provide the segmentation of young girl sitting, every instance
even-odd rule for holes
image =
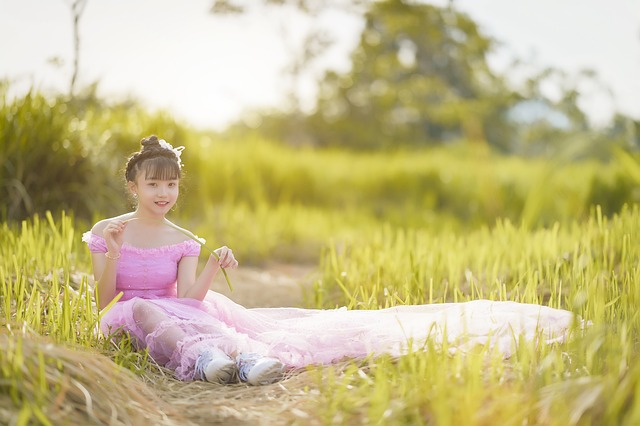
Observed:
[[[396,356],[424,347],[429,341],[439,344],[446,342],[450,350],[464,350],[476,345],[489,345],[509,357],[520,337],[549,343],[565,341],[575,316],[570,312],[537,305],[483,300],[461,303],[402,306],[379,310],[313,309],[287,308],[247,309],[209,289],[220,268],[236,268],[238,263],[230,249],[224,245],[215,251],[219,259],[211,254],[200,274],[196,273],[201,246],[167,220],[166,215],[177,202],[182,165],[180,155],[183,147],[176,148],[152,135],[141,141],[142,149],[128,159],[125,175],[129,191],[137,201],[137,208],[132,212],[98,222],[82,237],[91,250],[99,307],[104,308],[121,292],[121,298],[104,314],[100,327],[106,334],[121,330],[129,333],[141,348],[147,348],[155,361],[173,370],[180,380],[204,380],[221,383],[240,381],[253,385],[268,384],[281,379],[286,369],[303,367],[312,364],[327,364],[346,358],[361,358],[371,354],[388,354]]]
[[[284,371],[284,364],[276,359],[238,351],[243,345],[233,345],[223,337],[234,334],[233,330],[222,321],[211,318],[202,302],[220,268],[236,268],[238,263],[230,249],[225,246],[215,250],[220,260],[211,255],[201,273],[196,276],[200,245],[167,223],[165,216],[177,202],[181,172],[180,149],[175,148],[154,136],[142,140],[142,150],[129,157],[125,175],[128,187],[138,204],[135,211],[98,222],[82,238],[90,247],[100,309],[104,308],[120,291],[123,296],[103,318],[101,328],[108,333],[121,327],[135,337],[141,347],[147,347],[151,356],[159,363],[175,370],[179,378],[185,380],[200,379],[218,382],[229,382],[236,378],[254,385],[270,383],[279,379]]]

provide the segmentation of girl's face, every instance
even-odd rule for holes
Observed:
[[[147,178],[144,172],[139,174],[135,182],[129,182],[129,187],[136,198],[138,202],[137,211],[144,215],[153,216],[160,216],[164,217],[176,203],[179,193],[179,179],[159,179]]]

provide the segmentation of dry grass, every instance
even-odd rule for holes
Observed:
[[[3,366],[15,365],[21,371],[2,372],[0,383],[0,424],[20,424],[28,421],[45,424],[121,425],[191,425],[214,424],[237,425],[265,425],[322,424],[310,410],[319,391],[314,387],[313,371],[292,372],[284,381],[268,386],[255,387],[244,384],[222,385],[200,382],[184,382],[174,379],[171,371],[157,366],[152,366],[139,376],[117,365],[108,356],[86,349],[69,347],[55,343],[44,337],[24,331],[12,332],[3,327],[0,331],[0,347],[5,348],[0,356]]]
[[[160,374],[146,375],[143,379],[147,386],[153,388],[158,396],[180,412],[193,424],[258,425],[282,425],[303,424],[308,425],[321,424],[310,411],[309,403],[312,404],[319,392],[313,385],[313,373],[304,371],[290,374],[284,381],[272,385],[255,387],[244,384],[221,385],[197,381],[186,383],[172,379],[168,370],[164,375]]]
[[[75,349],[54,343],[48,339],[25,331],[11,332],[4,328],[0,328],[0,345],[3,349],[1,356],[3,368],[0,385],[0,424],[20,424],[29,420],[45,424],[86,424],[136,425],[143,424],[170,425],[184,425],[186,419],[179,410],[166,402],[146,384],[129,371],[118,366],[107,357],[89,349]],[[16,412],[16,406],[20,406],[20,410]]]

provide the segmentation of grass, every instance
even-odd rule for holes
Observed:
[[[385,424],[554,424],[637,424],[640,420],[636,397],[640,384],[640,370],[637,366],[640,320],[637,310],[640,294],[640,250],[635,239],[640,229],[640,211],[634,206],[609,219],[596,208],[588,221],[532,231],[504,220],[494,228],[481,230],[465,235],[448,234],[435,236],[420,230],[409,231],[386,228],[373,233],[368,240],[329,246],[323,256],[323,277],[316,283],[315,302],[318,306],[331,307],[342,304],[357,309],[373,309],[392,305],[470,300],[481,298],[536,303],[570,310],[594,324],[583,333],[579,332],[569,343],[549,347],[521,344],[516,355],[506,361],[484,349],[466,356],[449,354],[435,347],[396,360],[381,358],[360,366],[354,365],[337,376],[324,374],[317,379],[322,389],[320,405],[328,408],[323,419],[326,424],[376,423],[382,418]]]
[[[492,227],[461,234],[452,231],[433,234],[426,230],[378,226],[325,246],[321,260],[322,277],[315,283],[314,304],[325,308],[344,304],[354,309],[385,307],[398,304],[470,300],[480,298],[538,303],[568,309],[594,323],[583,333],[578,331],[570,342],[554,345],[522,344],[508,361],[484,347],[463,356],[433,346],[397,359],[384,356],[325,368],[313,368],[301,379],[283,383],[306,395],[294,413],[305,413],[296,421],[326,424],[572,424],[637,424],[640,414],[636,399],[640,392],[640,369],[635,362],[638,356],[640,252],[635,236],[640,234],[640,210],[631,206],[609,219],[595,208],[588,220],[532,230],[505,220]],[[19,424],[54,424],[73,413],[79,421],[105,425],[113,418],[125,425],[148,415],[164,424],[181,418],[143,383],[161,374],[144,353],[135,352],[130,342],[108,340],[94,332],[98,317],[89,280],[80,272],[89,270],[89,256],[80,241],[73,217],[46,215],[13,226],[3,224],[0,246],[0,307],[2,351],[0,358],[0,417],[3,422]],[[155,400],[159,409],[149,414],[139,395]],[[106,371],[112,379],[101,379]],[[139,403],[125,404],[128,399]]]
[[[179,422],[181,416],[172,407],[165,403],[136,376],[96,350],[82,346],[74,347],[54,341],[25,329],[15,330],[3,327],[0,331],[0,343],[3,349],[0,355],[0,423],[22,425],[31,424],[55,425],[60,424],[139,424],[149,422],[159,424],[170,415]]]
[[[203,201],[217,206],[245,204],[252,208],[265,205],[271,208],[300,205],[323,210],[357,212],[396,226],[418,226],[436,228],[466,229],[494,223],[499,219],[507,219],[532,226],[550,226],[557,221],[568,222],[576,218],[588,218],[590,205],[602,205],[608,215],[619,210],[623,204],[637,199],[633,189],[634,179],[623,165],[626,157],[607,163],[586,160],[573,162],[570,158],[560,158],[553,161],[512,157],[476,150],[464,145],[415,151],[378,152],[366,154],[357,154],[339,150],[294,149],[259,139],[227,143],[203,137],[189,142],[196,152],[187,160],[188,182],[188,191],[185,209],[196,206],[201,210]],[[199,203],[190,204],[190,197],[198,198]]]
[[[14,221],[25,219],[36,213],[70,211],[87,222],[96,211],[104,217],[119,214],[126,208],[122,168],[142,137],[155,133],[176,146],[187,146],[183,154],[186,176],[179,214],[198,223],[209,221],[202,213],[223,206],[228,209],[243,204],[252,211],[263,208],[307,208],[329,214],[337,211],[390,223],[395,226],[423,226],[433,228],[475,228],[504,218],[534,227],[588,217],[590,205],[600,204],[607,215],[619,211],[623,204],[640,201],[640,194],[635,190],[640,174],[633,155],[610,155],[610,161],[579,160],[568,150],[554,160],[505,156],[463,143],[426,149],[360,153],[334,149],[293,148],[263,139],[232,140],[187,128],[164,113],[151,114],[133,103],[106,105],[91,97],[69,100],[47,97],[35,91],[14,99],[7,96],[8,84],[0,82],[0,195],[5,202],[0,207],[0,219]]]
[[[125,338],[118,341],[103,338],[96,332],[100,316],[95,306],[92,289],[87,275],[80,272],[88,267],[88,256],[80,247],[79,234],[75,231],[73,218],[64,214],[56,221],[50,213],[43,218],[37,216],[16,226],[2,225],[0,232],[3,237],[0,246],[0,339],[3,349],[0,354],[0,422],[8,424],[55,424],[62,419],[77,418],[80,424],[83,420],[106,424],[110,415],[121,416],[131,411],[125,418],[139,416],[126,406],[127,397],[121,400],[122,408],[117,401],[120,395],[109,398],[101,394],[121,383],[129,383],[132,400],[142,403],[143,393],[132,374],[149,368],[146,352],[135,352],[130,341]],[[110,381],[114,382],[111,387],[98,385]]]
[[[507,220],[500,221],[492,228],[486,227],[460,235],[454,232],[434,233],[426,229],[406,229],[384,226],[372,231],[367,237],[338,242],[326,248],[321,260],[325,277],[317,284],[318,296],[334,294],[336,301],[329,296],[316,302],[317,307],[331,307],[342,300],[358,300],[358,307],[373,309],[392,305],[460,301],[483,298],[545,304],[554,307],[568,307],[585,316],[605,315],[589,302],[587,295],[594,291],[608,302],[631,296],[636,272],[632,267],[639,254],[631,240],[637,227],[638,211],[634,206],[611,218],[604,217],[599,209],[595,209],[589,220],[568,225],[530,230],[525,225],[515,225]]]
[[[224,143],[211,137],[194,137],[184,144],[189,147],[184,151],[186,176],[181,201],[176,211],[178,222],[213,241],[225,241],[246,262],[259,264],[276,252],[281,259],[298,262],[316,262],[319,251],[331,236],[341,241],[365,234],[376,227],[424,229],[433,234],[461,234],[506,221],[531,230],[556,224],[570,226],[574,220],[589,220],[591,205],[601,205],[603,214],[609,216],[619,211],[624,204],[640,200],[636,182],[633,156],[629,156],[607,163],[562,161],[528,160],[472,150],[462,146],[426,150],[360,154],[336,150],[293,149],[263,140],[252,140]]]
[[[86,103],[47,98],[34,92],[10,102],[0,87],[0,165],[0,194],[7,201],[0,211],[0,249],[0,424],[182,424],[229,420],[295,424],[437,424],[504,425],[640,424],[639,314],[640,290],[638,189],[640,168],[634,155],[618,151],[608,162],[530,159],[503,156],[463,145],[432,149],[361,154],[338,150],[293,149],[263,140],[228,141],[187,129],[163,114],[151,115],[133,104],[105,107],[88,99]],[[209,246],[229,245],[244,264],[278,261],[317,263],[320,275],[308,300],[311,306],[326,308],[345,305],[352,309],[372,309],[402,304],[489,299],[537,303],[571,310],[594,324],[565,344],[534,347],[524,343],[508,361],[484,347],[465,356],[434,347],[396,359],[388,357],[347,362],[328,368],[311,368],[276,386],[258,389],[178,383],[125,338],[115,340],[96,333],[99,315],[94,303],[89,252],[79,239],[93,213],[104,217],[126,209],[119,169],[142,136],[157,134],[176,146],[183,145],[186,176],[182,199],[172,220],[206,238]]]

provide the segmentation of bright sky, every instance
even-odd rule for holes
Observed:
[[[131,94],[149,107],[168,109],[179,118],[200,127],[220,128],[240,115],[245,108],[282,105],[290,81],[284,77],[288,49],[283,45],[282,30],[295,40],[304,32],[305,22],[265,11],[243,18],[219,18],[208,13],[212,0],[88,0],[81,24],[80,86],[99,80],[99,95],[119,100]],[[455,5],[479,22],[484,31],[505,44],[500,54],[491,57],[491,63],[501,70],[514,56],[540,66],[552,66],[574,73],[583,68],[594,69],[613,94],[612,99],[602,87],[584,87],[584,107],[596,122],[604,122],[615,108],[640,120],[640,0],[456,0]],[[16,94],[32,86],[47,91],[68,91],[72,70],[72,30],[70,0],[0,0],[0,78],[9,78]],[[317,78],[325,67],[347,70],[349,52],[354,47],[362,24],[358,20],[334,13],[323,20],[337,42],[312,72]],[[314,85],[310,77],[302,80],[298,86],[307,105],[313,101]],[[61,65],[52,65],[50,58],[61,58]],[[436,4],[446,4],[447,0],[431,0]]]

